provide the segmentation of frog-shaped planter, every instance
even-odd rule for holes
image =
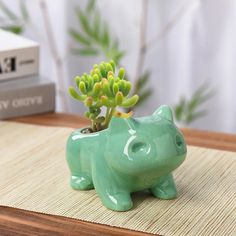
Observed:
[[[151,116],[138,118],[130,118],[126,119],[113,117],[108,128],[99,132],[87,134],[83,134],[81,129],[72,133],[67,142],[67,160],[71,173],[70,182],[72,189],[82,190],[95,189],[103,204],[108,208],[117,211],[125,211],[131,209],[133,205],[130,195],[133,192],[149,189],[154,196],[160,199],[172,199],[176,197],[176,189],[172,174],[171,172],[179,166],[184,160],[187,152],[185,142],[183,136],[173,122],[173,116],[170,108],[164,105],[159,108]]]

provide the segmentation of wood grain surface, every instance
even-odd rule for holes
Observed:
[[[69,235],[73,236],[78,235],[86,236],[95,235],[105,235],[103,236],[112,235],[123,235],[132,236],[150,235],[145,233],[134,231],[113,227],[76,220],[58,216],[54,216],[6,207],[0,207],[0,236],[30,235]],[[188,144],[191,145],[232,151],[236,151],[236,135],[220,133],[216,133],[189,129],[182,129]],[[79,128],[88,124],[88,120],[74,115],[72,115],[53,113],[10,119],[14,121],[33,124]]]

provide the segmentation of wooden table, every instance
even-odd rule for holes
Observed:
[[[121,235],[134,236],[149,235],[149,234],[113,227],[76,220],[64,217],[47,215],[8,207],[0,207],[0,236],[8,236],[27,235],[31,236],[36,235],[56,235],[54,236],[67,235],[73,236],[81,235],[85,236],[98,235]],[[228,134],[202,131],[190,129],[183,129],[187,144],[191,145],[232,151],[236,151],[236,135],[232,135]],[[70,127],[77,128],[88,125],[88,121],[86,119],[73,115],[53,113],[39,115],[19,118],[12,119],[12,121],[34,124]]]

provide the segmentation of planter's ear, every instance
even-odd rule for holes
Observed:
[[[163,105],[161,106],[154,112],[152,116],[156,118],[161,117],[166,119],[172,122],[173,122],[173,116],[171,108],[167,105]]]
[[[121,131],[126,130],[134,129],[134,120],[131,118],[121,118],[115,117],[113,116],[109,124],[109,125],[108,129],[112,132],[117,133]]]

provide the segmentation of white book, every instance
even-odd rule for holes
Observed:
[[[38,43],[20,36],[0,29],[0,81],[25,76],[38,74],[39,68],[39,45]]]

